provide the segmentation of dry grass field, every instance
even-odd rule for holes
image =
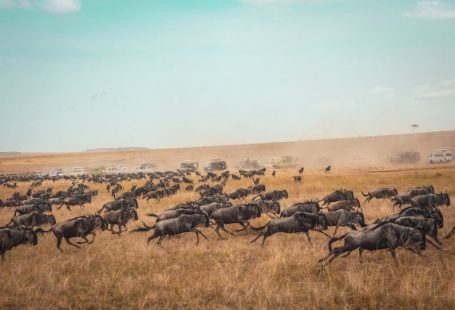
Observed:
[[[454,238],[444,242],[447,253],[440,254],[430,247],[425,252],[426,259],[406,251],[398,251],[399,266],[395,267],[389,253],[383,251],[364,254],[364,262],[359,262],[357,251],[346,258],[339,258],[321,272],[317,261],[327,254],[327,237],[311,231],[313,247],[302,234],[277,234],[268,239],[263,248],[259,243],[249,244],[256,234],[250,230],[231,236],[225,234],[226,240],[218,240],[213,228],[201,228],[210,240],[204,240],[196,247],[194,234],[186,234],[165,240],[161,247],[154,242],[147,245],[146,240],[149,233],[125,233],[119,237],[106,232],[99,232],[94,243],[78,249],[62,243],[63,253],[57,251],[53,234],[40,237],[38,246],[20,246],[7,253],[5,261],[0,264],[0,308],[60,309],[137,308],[239,309],[266,308],[301,309],[359,309],[363,308],[380,309],[446,309],[455,307],[455,277]],[[285,207],[295,202],[319,197],[340,187],[352,189],[360,197],[360,192],[382,186],[396,186],[401,192],[411,186],[433,184],[437,191],[447,191],[452,197],[455,193],[455,168],[437,168],[384,173],[338,171],[330,175],[309,171],[304,175],[302,184],[295,184],[292,179],[293,172],[280,171],[275,179],[269,173],[262,180],[269,190],[286,188],[290,198],[281,203]],[[182,191],[177,195],[157,202],[139,200],[139,223],[129,223],[129,231],[143,220],[152,224],[154,219],[144,216],[146,212],[159,212],[180,202],[198,198],[197,194]],[[78,206],[71,211],[63,209],[53,212],[58,221],[94,212],[110,198],[103,185],[88,184],[92,187],[101,192],[83,211]],[[393,212],[390,201],[375,201],[363,206],[367,223]],[[440,234],[445,235],[455,223],[454,209],[444,207],[445,225]],[[237,181],[229,180],[226,190],[230,191],[238,187],[251,185],[251,179]],[[17,189],[23,193],[30,184],[21,184],[18,189],[0,188],[0,198],[5,198]],[[67,189],[70,183],[62,181],[57,183],[45,182],[41,188]],[[13,213],[6,209],[0,212],[0,225],[7,224]],[[264,216],[251,222],[255,227],[264,224],[268,218]],[[140,182],[127,182],[123,185],[127,188]]]

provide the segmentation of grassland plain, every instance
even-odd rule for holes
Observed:
[[[218,240],[212,228],[202,228],[210,240],[204,240],[196,247],[194,234],[186,234],[165,240],[160,248],[154,243],[146,244],[147,233],[124,234],[116,237],[108,232],[98,233],[95,242],[79,250],[63,243],[63,254],[56,249],[54,236],[50,234],[40,237],[38,246],[21,246],[7,253],[5,261],[0,264],[0,308],[59,309],[171,308],[228,309],[278,308],[295,309],[364,309],[444,309],[455,308],[455,259],[453,255],[455,238],[444,242],[447,253],[440,254],[430,247],[425,253],[425,259],[406,251],[398,251],[399,266],[395,267],[388,251],[365,253],[363,263],[359,262],[357,253],[336,260],[321,273],[317,261],[327,254],[327,238],[320,234],[310,232],[314,246],[309,245],[304,234],[277,234],[268,239],[264,247],[258,243],[248,244],[256,234],[250,230]],[[437,168],[393,172],[339,171],[329,175],[310,170],[304,175],[302,183],[293,183],[291,171],[280,171],[275,179],[268,174],[262,181],[269,190],[286,188],[290,198],[281,204],[285,207],[302,200],[321,197],[325,194],[340,187],[352,189],[360,197],[360,192],[382,186],[396,186],[401,192],[412,186],[433,184],[437,191],[447,191],[452,197],[455,193],[455,168]],[[129,231],[142,221],[153,224],[153,219],[145,216],[146,212],[159,212],[178,203],[198,198],[196,193],[180,191],[178,195],[156,202],[140,200],[139,223],[129,223]],[[104,202],[111,200],[103,185],[89,183],[91,187],[99,190],[100,194],[83,210],[76,206],[71,212],[65,209],[53,211],[58,221],[97,211]],[[393,212],[390,201],[377,200],[363,206],[367,223]],[[445,225],[440,234],[445,235],[455,223],[455,213],[452,208],[443,208]],[[23,192],[30,186],[26,182],[15,189],[0,188],[0,198],[5,198],[16,190]],[[251,185],[251,180],[228,181],[226,191]],[[44,182],[42,188],[52,187],[56,190],[69,188],[70,182]],[[6,224],[12,216],[12,210],[3,209],[0,214],[0,225]],[[263,224],[269,219],[265,216],[252,221],[253,227]],[[144,182],[124,182],[125,189]]]

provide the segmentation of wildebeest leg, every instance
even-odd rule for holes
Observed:
[[[80,236],[83,240],[84,238],[84,242],[79,241],[75,243],[79,244],[82,244],[87,243],[90,241],[85,237],[87,236]]]
[[[88,244],[92,244],[94,242],[96,235],[96,233],[92,232],[94,233],[88,233],[92,235],[93,235],[93,239],[92,240],[88,242]]]
[[[307,237],[309,243],[311,247],[312,245],[312,244],[309,233],[307,230],[306,232],[304,232]]]
[[[359,261],[362,262],[362,256],[364,249],[363,248],[359,248]]]
[[[254,243],[256,241],[262,236],[264,235],[264,233],[259,233],[261,234],[257,234],[259,235],[249,243]]]
[[[69,203],[68,205],[67,203],[66,207],[70,212],[71,210]]]
[[[150,236],[147,240],[147,244],[148,243],[152,240],[159,237],[159,235],[152,234],[154,235]]]
[[[249,225],[249,222],[245,223],[247,224],[240,222],[239,224],[243,227],[243,228],[235,231],[238,232],[243,231],[247,229]]]
[[[353,230],[357,230],[354,224],[349,224],[348,226]]]
[[[397,261],[396,253],[395,249],[391,249],[391,255],[393,259],[396,266],[398,266],[398,259]]]
[[[59,237],[55,237],[57,238],[57,242],[56,246],[59,250],[63,252],[63,250],[61,248],[62,237],[61,236],[57,236]]]
[[[208,242],[209,238],[208,240],[207,236],[204,236],[206,235],[202,233],[199,229],[195,228],[194,230],[196,230],[201,236],[202,234],[202,238],[203,236]]]
[[[445,239],[449,239],[455,232],[455,225],[451,230],[444,238]]]
[[[232,235],[233,236],[235,236],[232,232],[228,231],[224,226],[220,228],[222,229],[222,230]]]
[[[161,235],[157,243],[157,245],[160,245],[161,247],[161,242],[165,239],[165,235]]]
[[[347,252],[340,256],[343,258],[344,258],[350,255],[353,250],[351,250]]]
[[[65,241],[69,244],[75,247],[79,248],[81,247],[73,243],[68,239],[70,238],[65,238]]]
[[[218,223],[216,229],[215,227],[215,232],[216,232],[220,239],[224,239],[221,235],[219,231],[219,230],[221,227],[220,223],[219,225]]]

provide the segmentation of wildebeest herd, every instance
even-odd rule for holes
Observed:
[[[77,177],[61,176],[57,177],[11,176],[0,176],[0,183],[10,188],[16,188],[19,183],[32,182],[26,193],[16,192],[0,201],[1,210],[9,208],[12,212],[12,218],[0,228],[0,253],[4,259],[5,252],[21,244],[38,244],[38,236],[52,232],[56,239],[56,246],[60,251],[63,239],[70,245],[79,248],[82,243],[93,243],[97,232],[107,230],[114,234],[119,235],[126,231],[128,222],[138,220],[139,200],[159,202],[162,198],[176,195],[181,191],[193,191],[199,195],[198,199],[175,205],[158,214],[148,212],[142,219],[142,225],[132,229],[130,233],[153,231],[146,242],[158,238],[158,245],[166,238],[189,232],[195,234],[198,245],[200,236],[208,240],[204,230],[214,228],[219,239],[225,238],[226,234],[234,236],[228,225],[238,224],[241,228],[235,231],[243,231],[249,228],[257,234],[251,243],[261,238],[263,246],[266,239],[277,233],[304,233],[311,245],[310,230],[327,236],[329,252],[320,261],[324,266],[340,255],[346,256],[358,248],[360,256],[364,250],[373,251],[383,249],[389,250],[394,260],[396,248],[404,248],[419,255],[426,247],[427,243],[442,251],[438,230],[444,226],[444,216],[439,207],[451,205],[448,193],[436,193],[432,185],[411,188],[400,194],[396,188],[381,188],[360,193],[365,197],[364,205],[374,199],[387,199],[392,201],[394,209],[398,207],[398,212],[390,216],[377,219],[371,223],[366,223],[360,201],[352,190],[338,189],[321,198],[295,203],[286,207],[281,206],[289,196],[287,189],[268,189],[260,180],[267,174],[265,169],[247,171],[241,170],[236,175],[226,171],[217,174],[212,172],[204,174],[182,170],[147,173],[134,173],[119,175],[86,175]],[[70,212],[74,206],[82,208],[98,195],[98,191],[90,188],[90,183],[103,184],[114,200],[103,203],[96,213],[75,217],[58,223],[52,213],[54,208],[59,209],[65,206]],[[66,190],[55,191],[53,187],[37,190],[46,180],[55,182],[61,180],[71,181],[72,185]],[[225,187],[229,179],[235,181],[243,178],[251,181],[251,186],[226,192]],[[263,216],[269,217],[268,223],[260,227],[251,226],[251,221]],[[127,189],[121,184],[125,181],[132,181],[142,185],[135,185]],[[337,237],[338,227],[346,227],[351,230]],[[333,248],[332,243],[343,240],[344,245]],[[296,182],[302,182],[303,167],[298,176]],[[328,233],[328,227],[335,227],[333,234]],[[449,238],[455,232],[454,228],[445,238]],[[81,238],[73,244],[72,238]],[[145,224],[153,220],[154,224]]]

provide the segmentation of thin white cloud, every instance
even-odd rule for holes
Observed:
[[[26,9],[38,9],[49,13],[56,14],[62,14],[76,12],[80,11],[81,5],[79,0],[0,0],[0,10]]]
[[[395,90],[389,87],[381,86],[375,86],[371,91],[372,94],[384,96],[390,97],[394,97],[396,95]]]
[[[430,1],[419,1],[416,5],[413,10],[404,14],[405,17],[414,18],[434,20],[455,19],[455,3],[441,0],[432,0]]]
[[[424,85],[414,89],[414,97],[418,99],[427,99],[442,98],[455,97],[455,78],[450,80],[446,80],[436,84],[432,85]]]

